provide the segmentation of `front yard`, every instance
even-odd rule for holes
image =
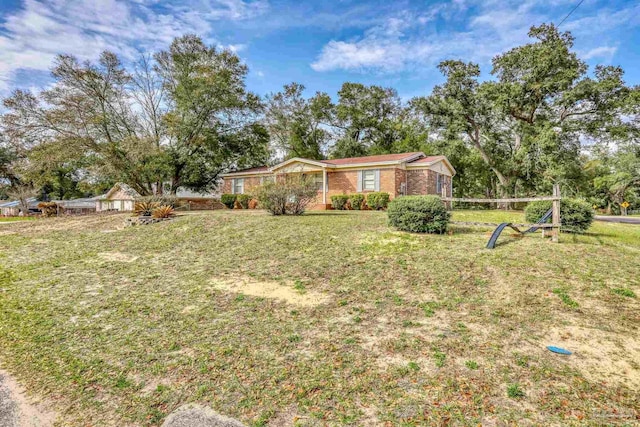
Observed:
[[[217,211],[182,216],[171,222],[123,229],[124,215],[44,220],[3,225],[0,229],[0,363],[31,391],[53,403],[63,425],[159,425],[173,409],[187,402],[199,402],[253,426],[488,424],[549,425],[607,424],[634,425],[640,416],[640,226],[596,222],[587,236],[563,234],[559,245],[551,244],[537,234],[517,239],[505,231],[496,250],[484,249],[491,230],[452,227],[452,234],[440,236],[401,233],[388,228],[384,212],[324,212],[295,217],[272,217],[258,211]],[[457,211],[455,219],[463,221],[524,221],[519,213]],[[573,356],[560,356],[545,350],[549,344],[573,350]]]

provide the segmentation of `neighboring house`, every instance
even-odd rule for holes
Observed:
[[[424,195],[431,194],[452,196],[452,178],[456,171],[445,156],[427,156],[421,152],[406,153],[326,160],[312,160],[300,158],[294,158],[270,167],[260,167],[231,172],[223,175],[223,193],[239,194],[248,193],[266,180],[270,180],[281,174],[299,174],[313,179],[317,186],[319,199],[322,207],[327,207],[330,203],[330,196],[338,194],[363,193],[380,191],[389,193],[391,198],[403,195]]]
[[[138,192],[126,184],[122,183],[117,183],[106,194],[94,198],[95,212],[112,211],[118,211],[129,212],[134,210],[135,204],[135,200],[141,197]],[[186,210],[195,210],[218,209],[225,207],[219,203],[219,197],[214,193],[197,193],[183,188],[179,188],[174,196],[179,200]],[[169,189],[168,184],[164,184],[164,188],[165,194],[169,195]]]
[[[175,197],[180,201],[183,208],[187,210],[200,210],[221,209],[225,207],[219,202],[220,194],[216,192],[202,193],[189,190],[182,187],[179,187],[176,192]],[[170,194],[170,183],[164,183],[164,194]]]
[[[0,203],[0,215],[8,217],[9,216],[19,216],[21,208],[20,201],[11,201]],[[35,213],[40,212],[38,205],[41,202],[34,198],[27,199],[29,213]]]
[[[72,215],[87,214],[96,212],[97,207],[96,198],[77,198],[79,199],[63,200],[59,200],[53,201],[61,208],[59,213],[63,214]]]
[[[117,183],[105,194],[94,198],[95,204],[95,212],[112,211],[117,211],[130,212],[134,210],[135,200],[140,197],[141,197],[139,193],[128,185],[123,183]]]

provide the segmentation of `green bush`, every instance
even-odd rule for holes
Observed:
[[[350,200],[351,208],[355,210],[361,210],[365,198],[363,194],[351,194],[349,200]]]
[[[248,209],[251,196],[247,194],[238,194],[236,197],[236,201],[239,203],[243,210],[244,209]]]
[[[583,232],[587,230],[593,221],[594,215],[592,206],[586,201],[579,199],[562,198],[560,206],[561,226],[561,231],[578,232]],[[552,206],[552,201],[536,201],[528,204],[525,210],[525,215],[526,221],[533,223],[537,222]],[[551,223],[551,218],[546,222]]]
[[[335,195],[331,196],[331,200],[332,208],[336,210],[344,210],[346,209],[346,205],[349,199],[349,195]]]
[[[386,209],[389,203],[390,197],[388,193],[384,192],[374,192],[366,194],[366,202],[370,209],[375,210],[379,210]]]
[[[222,194],[220,199],[221,203],[225,205],[228,209],[233,209],[236,199],[237,195],[233,194]]]
[[[402,196],[391,201],[388,207],[388,216],[390,225],[404,231],[426,233],[436,233],[441,234],[445,232],[450,218],[450,215],[440,197],[436,196]]]

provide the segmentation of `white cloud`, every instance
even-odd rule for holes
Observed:
[[[412,14],[404,11],[396,18],[390,18],[386,22],[367,29],[361,36],[345,40],[332,40],[325,44],[311,67],[317,71],[346,70],[351,71],[391,73],[412,70],[420,67],[431,66],[447,58],[458,58],[486,65],[496,55],[529,40],[527,34],[531,26],[555,21],[565,12],[566,4],[560,1],[549,2],[544,0],[504,1],[461,0],[447,5],[439,4],[433,6],[426,12]],[[623,10],[596,9],[593,14],[565,23],[561,29],[570,30],[582,40],[598,44],[586,47],[583,59],[600,58],[611,60],[616,51],[616,47],[597,45],[603,43],[602,37],[607,35],[607,30],[615,27],[632,26],[640,22],[640,6],[633,5]],[[588,29],[590,38],[583,34]]]
[[[173,38],[185,33],[210,34],[215,20],[238,20],[252,17],[264,12],[268,5],[265,1],[225,0],[185,0],[179,5],[166,6],[160,0],[25,0],[22,8],[6,16],[4,23],[0,24],[0,93],[9,89],[18,70],[48,70],[57,54],[64,53],[72,54],[83,60],[95,60],[103,50],[112,50],[127,59],[136,58],[138,49],[156,49],[167,46]],[[227,45],[231,50],[240,51],[245,45]]]
[[[605,46],[600,46],[602,47],[597,47],[590,50],[581,54],[580,57],[586,60],[594,58],[598,58],[603,59],[610,61],[613,57],[617,51],[617,47]]]

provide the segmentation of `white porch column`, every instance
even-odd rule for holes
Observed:
[[[326,205],[327,182],[327,173],[326,169],[323,168],[323,205],[327,206]]]

